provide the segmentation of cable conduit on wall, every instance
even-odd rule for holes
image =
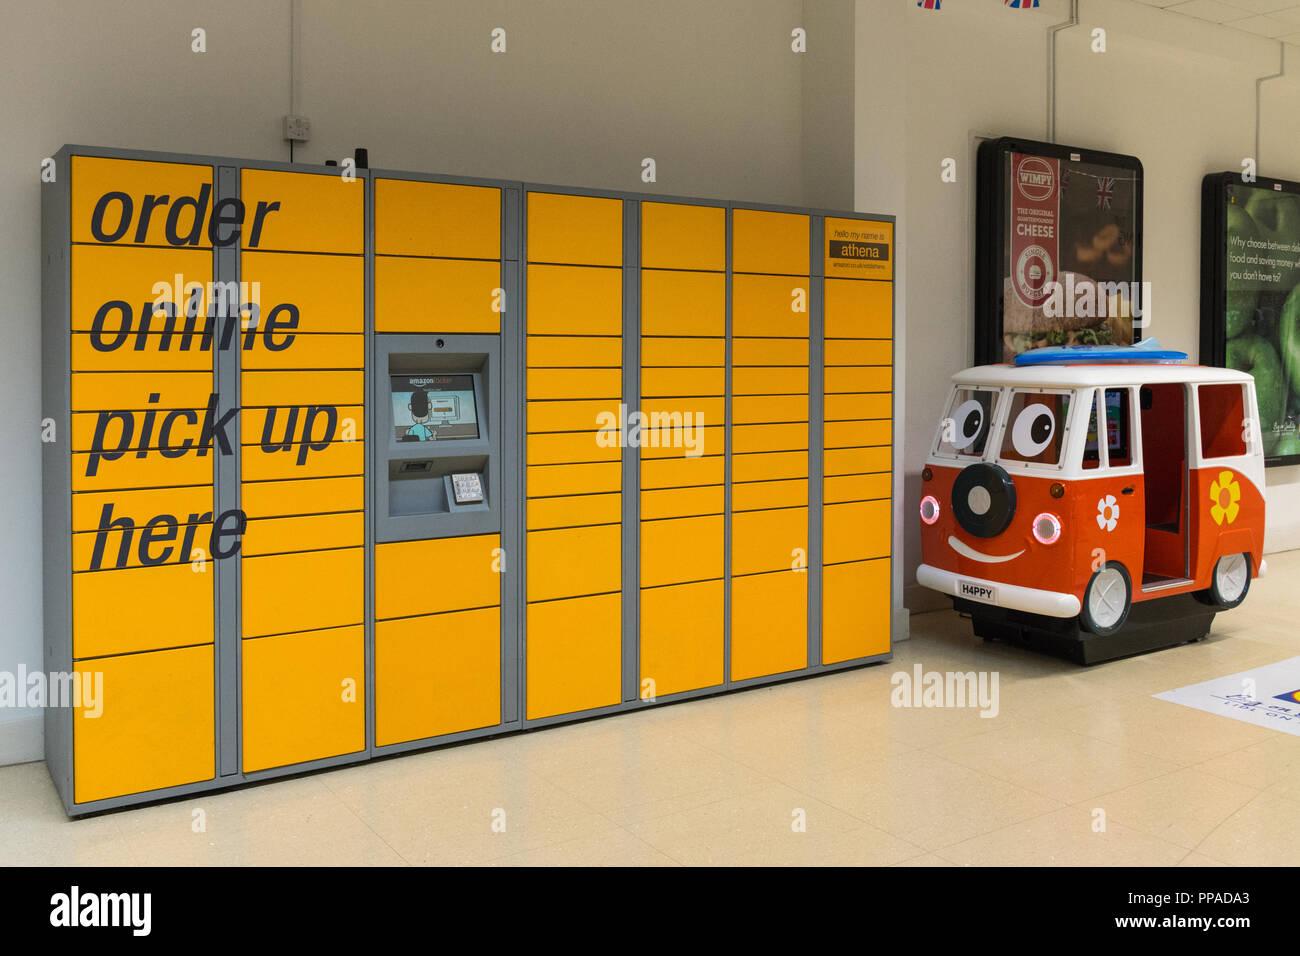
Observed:
[[[1257,173],[1261,165],[1260,158],[1262,84],[1267,81],[1280,78],[1285,76],[1285,43],[1279,40],[1279,68],[1278,72],[1257,78],[1255,94],[1255,136],[1253,157],[1255,161]]]
[[[1079,0],[1070,0],[1070,14],[1068,20],[1059,22],[1049,27],[1047,43],[1047,133],[1046,138],[1048,142],[1056,143],[1056,38],[1058,33],[1079,24]]]

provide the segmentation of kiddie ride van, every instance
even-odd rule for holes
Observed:
[[[1154,342],[1140,346],[1043,348],[1026,352],[1012,365],[979,366],[954,375],[950,401],[922,475],[920,510],[923,563],[917,571],[918,583],[951,596],[958,610],[971,616],[976,635],[1038,647],[1088,663],[1199,639],[1208,633],[1215,611],[1235,607],[1245,598],[1252,578],[1264,572],[1264,460],[1253,379],[1244,372],[1182,364],[1186,353],[1163,350]]]

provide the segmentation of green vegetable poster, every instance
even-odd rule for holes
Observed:
[[[1269,465],[1300,462],[1300,437],[1297,433],[1297,421],[1300,416],[1300,185],[1269,180],[1243,183],[1239,175],[1217,177],[1215,229],[1218,262],[1206,264],[1218,277],[1209,310],[1203,301],[1202,360],[1247,372],[1254,376],[1265,450]]]

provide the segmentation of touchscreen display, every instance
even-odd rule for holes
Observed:
[[[391,394],[395,439],[400,442],[480,438],[473,374],[454,374],[398,375],[391,376]]]
[[[1127,391],[1107,389],[1105,393],[1105,410],[1107,426],[1107,443],[1109,456],[1112,460],[1128,458],[1127,413]],[[1096,414],[1094,408],[1089,424],[1089,429],[1085,446],[1085,460],[1098,460],[1098,449]]]

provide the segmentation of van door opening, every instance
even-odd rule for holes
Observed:
[[[1145,540],[1142,583],[1143,590],[1153,590],[1184,582],[1187,577],[1188,507],[1187,389],[1180,382],[1143,385],[1139,391],[1145,496]]]

